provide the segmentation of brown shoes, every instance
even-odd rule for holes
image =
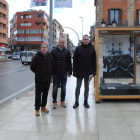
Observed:
[[[49,111],[50,110],[46,109],[46,107],[41,107],[41,110],[47,113],[49,113]]]
[[[39,110],[36,110],[36,111],[35,115],[38,116],[40,116],[40,114]]]

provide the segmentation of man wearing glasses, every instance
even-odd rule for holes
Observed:
[[[40,116],[40,107],[41,105],[41,110],[47,113],[50,111],[47,109],[46,108],[48,93],[50,85],[51,77],[53,73],[53,70],[54,64],[52,56],[48,53],[48,48],[46,44],[44,43],[42,43],[39,51],[35,56],[32,61],[30,68],[35,74],[35,108],[36,112],[35,114],[36,116]]]
[[[53,100],[53,109],[56,109],[57,107],[57,91],[60,84],[61,84],[61,106],[64,108],[66,108],[65,100],[66,92],[66,88],[67,76],[70,77],[72,73],[71,57],[70,52],[67,48],[66,49],[64,45],[65,41],[64,38],[60,38],[58,44],[59,45],[55,47],[51,52],[52,55],[54,59],[54,65],[53,82],[53,94],[52,92]]]
[[[89,41],[89,37],[88,35],[84,35],[83,37],[83,41],[80,46],[76,48],[73,58],[73,76],[77,77],[77,83],[75,93],[75,105],[74,103],[73,108],[77,108],[79,105],[79,100],[80,90],[82,82],[83,78],[84,80],[85,89],[84,92],[84,105],[87,109],[88,108],[90,107],[88,103],[89,87],[89,76],[95,76],[96,74],[96,53],[94,48]]]

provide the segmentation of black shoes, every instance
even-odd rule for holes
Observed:
[[[89,108],[90,107],[86,99],[84,102],[84,106],[87,108]]]
[[[79,106],[79,102],[77,100],[73,106],[73,108],[77,108]],[[84,102],[84,106],[87,108],[89,108],[90,107],[86,99]]]
[[[77,108],[79,106],[79,102],[77,100],[73,106],[73,108]]]

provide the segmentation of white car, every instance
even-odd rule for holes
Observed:
[[[140,53],[137,53],[137,62],[140,62]]]
[[[20,59],[20,53],[18,52],[14,52],[13,54],[13,58],[12,56],[13,60],[18,59]]]
[[[30,51],[23,51],[21,54],[21,60],[22,64],[26,63],[31,64],[31,62],[33,58],[36,54],[36,52]]]

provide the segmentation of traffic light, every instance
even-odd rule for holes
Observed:
[[[59,25],[59,31],[61,31],[61,27]]]

